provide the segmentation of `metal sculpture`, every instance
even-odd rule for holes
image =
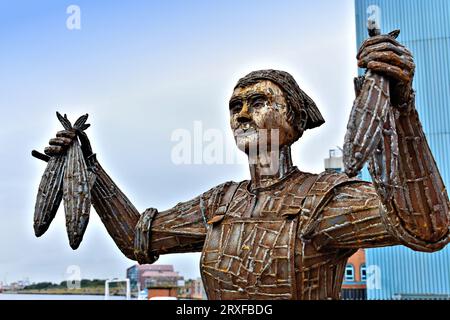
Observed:
[[[52,156],[49,160],[38,190],[34,215],[34,226],[35,234],[38,238],[45,233],[56,214],[62,199],[64,199],[64,206],[66,217],[66,224],[70,245],[73,249],[77,249],[81,242],[88,223],[91,204],[89,175],[85,161],[78,140],[74,139],[67,139],[66,142],[69,145],[67,154],[59,154]],[[87,129],[90,125],[86,123],[88,115],[82,116],[72,125],[65,114],[63,118],[57,111],[58,119],[61,123],[68,134],[75,138],[77,131],[81,132]],[[64,138],[55,138],[59,141]]]
[[[154,263],[161,254],[191,252],[201,252],[201,272],[208,299],[339,299],[347,259],[359,248],[404,245],[414,250],[429,252],[440,250],[449,242],[449,205],[447,193],[418,118],[412,84],[415,67],[411,53],[395,39],[397,32],[386,35],[375,35],[363,44],[358,54],[358,65],[368,70],[367,74],[355,81],[357,97],[349,122],[345,145],[345,164],[348,175],[352,177],[365,161],[369,161],[373,184],[338,174],[323,173],[319,175],[302,172],[292,164],[290,147],[305,131],[322,125],[324,121],[313,100],[304,93],[289,73],[273,70],[252,72],[238,82],[230,101],[230,122],[238,147],[248,154],[251,180],[238,183],[228,182],[212,189],[191,201],[180,203],[170,210],[162,211],[152,208],[140,214],[102,167],[93,152],[85,131],[76,131],[88,169],[96,177],[91,190],[92,204],[116,244],[127,257],[142,263]],[[35,156],[45,160],[64,155],[74,139],[73,131],[61,131],[45,150],[47,156],[34,152]],[[250,146],[273,140],[275,135],[278,143],[277,148],[267,142],[265,155],[259,152],[252,154]],[[267,165],[276,167],[268,174]]]

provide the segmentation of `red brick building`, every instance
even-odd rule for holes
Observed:
[[[344,276],[344,279],[342,289],[342,299],[347,300],[367,300],[366,277],[366,268],[365,251],[362,249],[360,249],[351,257],[348,260]]]
[[[179,293],[179,297],[183,298],[184,299],[201,300],[205,300],[207,299],[206,295],[201,278],[198,278],[194,280],[191,279],[186,281],[184,287],[180,288]]]

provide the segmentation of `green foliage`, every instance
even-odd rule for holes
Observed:
[[[61,288],[62,289],[67,288],[67,282],[63,280],[60,284],[56,284],[49,282],[44,282],[38,283],[31,285],[25,287],[24,290],[40,290]],[[104,287],[105,283],[105,280],[94,279],[92,280],[86,279],[82,279],[80,284],[82,289],[83,288]],[[111,283],[109,288],[113,288],[117,287],[117,283]]]
[[[42,282],[40,283],[39,283],[27,286],[23,289],[28,290],[42,290],[44,289],[55,288],[59,286],[50,282]]]

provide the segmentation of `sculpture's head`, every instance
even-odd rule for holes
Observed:
[[[259,144],[264,138],[270,149],[271,140],[273,145],[273,139],[277,139],[277,144],[280,148],[284,146],[290,146],[302,136],[305,130],[320,126],[325,122],[314,102],[307,94],[303,92],[290,74],[282,71],[272,70],[254,71],[238,81],[229,103],[230,111],[230,124],[234,134],[237,145],[243,151],[248,153],[249,146]]]

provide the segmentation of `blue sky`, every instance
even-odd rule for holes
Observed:
[[[0,107],[2,123],[0,133],[0,280],[9,282],[27,277],[32,281],[63,281],[67,266],[80,265],[83,278],[124,277],[125,269],[134,263],[122,255],[110,238],[93,210],[85,238],[79,250],[73,252],[68,245],[62,209],[46,234],[40,240],[34,237],[32,223],[35,195],[45,165],[29,156],[32,149],[42,150],[60,127],[54,114],[57,109],[73,119],[84,113],[89,113],[92,126],[88,133],[99,161],[142,213],[147,207],[156,207],[162,210],[189,199],[225,181],[231,180],[240,181],[249,177],[246,165],[176,165],[171,162],[172,132],[178,128],[192,130],[194,121],[202,121],[204,128],[215,128],[225,133],[227,148],[242,158],[234,144],[228,125],[228,100],[236,81],[250,71],[268,68],[282,69],[293,74],[302,88],[314,98],[328,123],[321,128],[310,132],[293,148],[295,163],[304,171],[320,172],[329,149],[342,144],[347,120],[353,98],[353,77],[357,72],[355,57],[356,49],[353,0],[287,1],[168,1],[1,1],[0,6]],[[159,263],[172,263],[186,277],[198,277],[198,254],[164,256]],[[72,3],[81,8],[81,30],[66,29],[67,8]]]

